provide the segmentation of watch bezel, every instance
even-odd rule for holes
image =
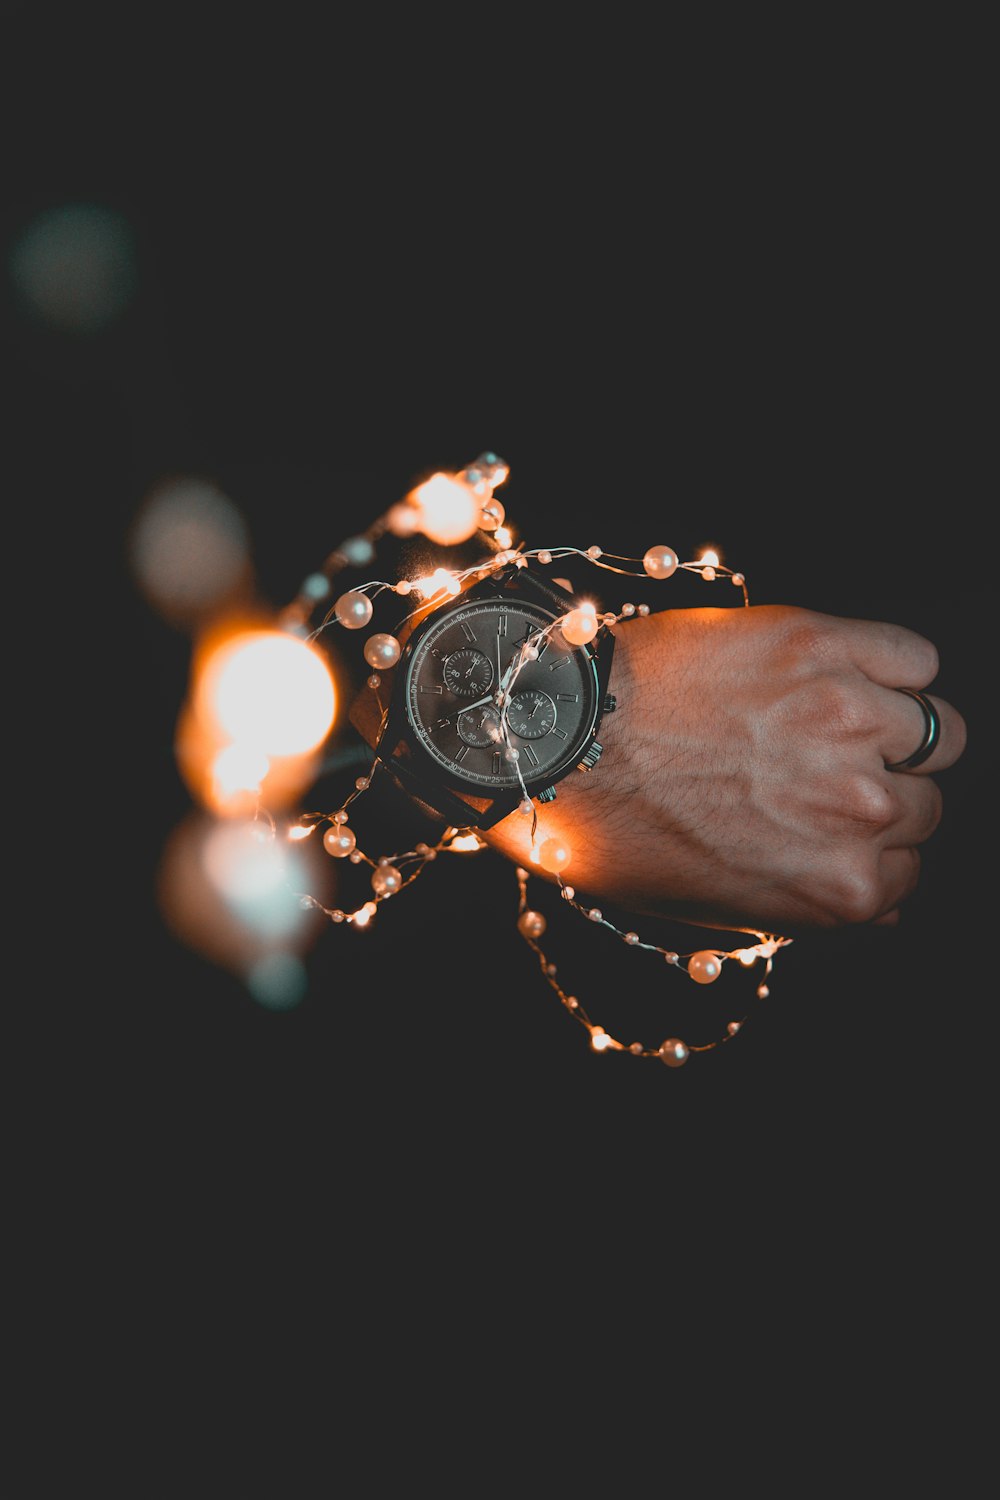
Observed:
[[[501,785],[462,777],[460,769],[450,772],[427,748],[410,712],[410,685],[415,656],[427,635],[441,626],[443,615],[451,616],[469,609],[478,610],[495,600],[512,609],[519,605],[526,610],[533,610],[551,620],[557,619],[562,611],[555,607],[556,599],[504,597],[503,587],[493,587],[476,599],[468,597],[471,590],[434,610],[416,627],[406,643],[396,670],[402,716],[412,753],[420,767],[420,774],[428,776],[438,785],[476,797],[508,798],[522,795],[518,780]],[[525,789],[532,796],[559,781],[577,766],[593,741],[600,721],[602,708],[602,688],[599,674],[598,637],[592,642],[572,649],[584,657],[591,700],[584,727],[572,738],[560,759],[529,777],[522,771]],[[567,594],[567,608],[573,607],[573,597]]]

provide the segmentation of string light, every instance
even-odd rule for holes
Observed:
[[[749,605],[745,576],[723,565],[716,548],[705,548],[697,559],[682,562],[673,548],[657,542],[639,558],[607,552],[600,546],[512,547],[513,535],[494,490],[508,477],[508,466],[494,454],[485,452],[458,474],[434,474],[361,533],[334,549],[321,571],[309,575],[281,618],[282,629],[306,637],[308,646],[330,625],[356,631],[372,623],[375,600],[385,592],[418,601],[396,628],[456,597],[466,583],[509,566],[547,568],[564,559],[579,558],[589,565],[626,578],[665,581],[684,571],[712,584],[726,580],[741,591],[743,605]],[[508,710],[519,673],[556,631],[570,647],[583,647],[604,627],[649,616],[649,604],[624,600],[616,611],[599,612],[593,601],[576,599],[571,608],[521,641],[498,693],[498,744],[516,773],[522,796],[517,812],[531,818],[529,864],[554,879],[563,904],[617,936],[626,948],[655,955],[702,988],[725,982],[723,971],[731,961],[744,970],[763,964],[754,995],[766,1000],[775,954],[792,940],[764,932],[755,933],[758,941],[730,950],[705,948],[682,954],[643,939],[637,930],[620,930],[599,908],[581,901],[574,886],[563,880],[574,856],[565,839],[540,827],[537,802],[529,795],[520,769],[518,748],[511,743]],[[448,826],[437,842],[374,857],[360,848],[348,808],[371,788],[384,765],[379,749],[381,730],[368,773],[356,778],[353,792],[332,812],[305,812],[283,829],[287,840],[303,840],[322,827],[322,843],[329,856],[368,867],[371,893],[353,910],[325,907],[312,894],[298,893],[301,907],[323,911],[333,925],[368,928],[381,905],[413,883],[441,853],[475,853],[489,846],[475,828]],[[529,869],[517,865],[517,932],[536,954],[542,974],[570,1015],[587,1030],[592,1051],[655,1059],[672,1069],[684,1065],[692,1054],[709,1051],[741,1032],[745,1017],[727,1020],[720,1036],[697,1044],[672,1035],[653,1045],[619,1039],[591,1019],[579,997],[566,991],[540,943],[548,921],[528,900]],[[333,576],[347,566],[365,567],[374,559],[376,543],[386,531],[403,538],[419,532],[441,545],[454,545],[478,533],[492,552],[468,569],[435,568],[429,575],[393,581],[371,579],[340,593],[313,631],[305,630],[316,603],[331,596]],[[380,672],[398,663],[403,645],[396,634],[378,630],[364,641],[364,659],[373,670],[366,681],[376,695],[381,685]],[[272,839],[278,834],[274,820],[267,815]]]

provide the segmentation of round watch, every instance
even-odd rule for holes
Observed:
[[[394,674],[385,725],[378,744],[380,758],[405,789],[453,824],[490,827],[515,809],[523,797],[522,780],[529,795],[545,802],[555,798],[557,782],[574,769],[591,770],[603,751],[596,735],[604,716],[617,706],[607,689],[615,636],[604,624],[590,644],[572,647],[552,624],[578,603],[568,591],[514,566],[492,573],[425,617],[408,637]]]

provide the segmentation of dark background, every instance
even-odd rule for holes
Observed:
[[[38,327],[7,289],[15,383],[11,423],[31,460],[16,536],[30,575],[60,569],[54,649],[65,670],[65,708],[46,799],[73,808],[82,791],[105,874],[71,901],[87,915],[71,954],[47,931],[46,992],[74,1007],[73,1040],[97,1080],[88,1104],[134,1149],[136,1178],[216,1204],[238,1183],[273,1202],[332,1197],[358,1215],[389,1194],[401,1214],[478,1195],[505,1222],[524,1182],[558,1196],[594,1180],[613,1193],[756,1174],[775,1162],[792,1190],[803,1173],[882,1186],[937,1175],[958,1143],[967,1172],[986,1108],[977,1069],[990,981],[982,869],[990,491],[981,457],[987,408],[980,372],[986,261],[974,158],[942,133],[932,106],[862,132],[848,110],[801,133],[767,105],[725,139],[696,114],[678,149],[676,106],[618,130],[599,106],[551,119],[525,150],[507,108],[429,110],[381,72],[348,81],[342,48],[333,98],[287,72],[294,39],[283,37],[269,73],[260,61],[237,99],[218,86],[232,33],[154,39],[161,70],[150,98],[142,65],[117,74],[65,10],[42,7],[19,37],[37,86],[26,114],[31,156],[8,195],[8,243],[51,206],[93,202],[121,214],[135,236],[136,296],[110,328],[85,339]],[[930,637],[941,653],[937,690],[967,716],[970,749],[941,779],[946,809],[900,929],[802,939],[777,960],[771,994],[735,1041],[674,1071],[621,1056],[597,1057],[546,987],[513,929],[516,883],[499,858],[444,862],[361,937],[331,928],[310,953],[307,998],[285,1015],[261,1009],[235,979],[174,940],[159,918],[153,879],[165,838],[191,805],[172,761],[172,731],[186,685],[189,639],[149,611],[127,570],[126,534],[144,493],[166,472],[215,479],[248,518],[261,598],[280,607],[329,550],[434,469],[459,467],[488,447],[509,461],[508,514],[532,545],[592,543],[627,554],[664,540],[686,557],[712,541],[747,575],[752,599],[901,623]],[[650,1042],[675,1030],[672,991],[642,994],[642,962],[564,916],[558,943],[594,1018],[616,1032],[620,1007],[634,1006],[634,1033]],[[44,19],[63,27],[57,57],[43,46]]]

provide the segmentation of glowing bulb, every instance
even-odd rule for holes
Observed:
[[[483,841],[475,833],[456,835],[447,846],[448,852],[476,852],[484,847]]]
[[[600,1026],[594,1026],[591,1032],[590,1045],[595,1052],[602,1052],[609,1049],[620,1049],[620,1045]]]
[[[556,874],[563,870],[569,863],[571,858],[571,852],[568,845],[561,839],[557,837],[549,837],[543,841],[539,847],[537,861],[546,870],[550,873]]]
[[[755,963],[759,955],[755,948],[745,948],[737,951],[735,955],[742,966],[749,967]]]
[[[439,567],[430,575],[418,578],[412,581],[411,588],[421,593],[425,598],[432,597],[436,594],[443,591],[456,596],[460,591],[460,584],[454,574],[443,568]]]
[[[419,529],[433,541],[441,545],[453,545],[469,539],[480,526],[482,512],[481,501],[469,486],[444,473],[436,473],[412,492],[411,498],[419,507]]]
[[[238,635],[217,649],[204,672],[202,690],[220,729],[238,745],[267,756],[300,755],[312,750],[325,738],[333,722],[336,704],[333,680],[324,659],[302,640],[278,631],[255,631]]]
[[[499,526],[494,533],[496,540],[501,548],[506,549],[510,547],[512,542],[512,534],[509,528],[505,526]]]
[[[359,927],[366,927],[376,913],[377,907],[374,902],[368,901],[357,911],[353,915],[352,921],[354,926]]]
[[[715,550],[709,549],[704,552],[699,560],[703,566],[712,567],[718,567],[721,559]]]
[[[300,841],[310,836],[315,830],[316,824],[309,825],[295,825],[289,828],[287,835],[288,839],[292,841]]]

